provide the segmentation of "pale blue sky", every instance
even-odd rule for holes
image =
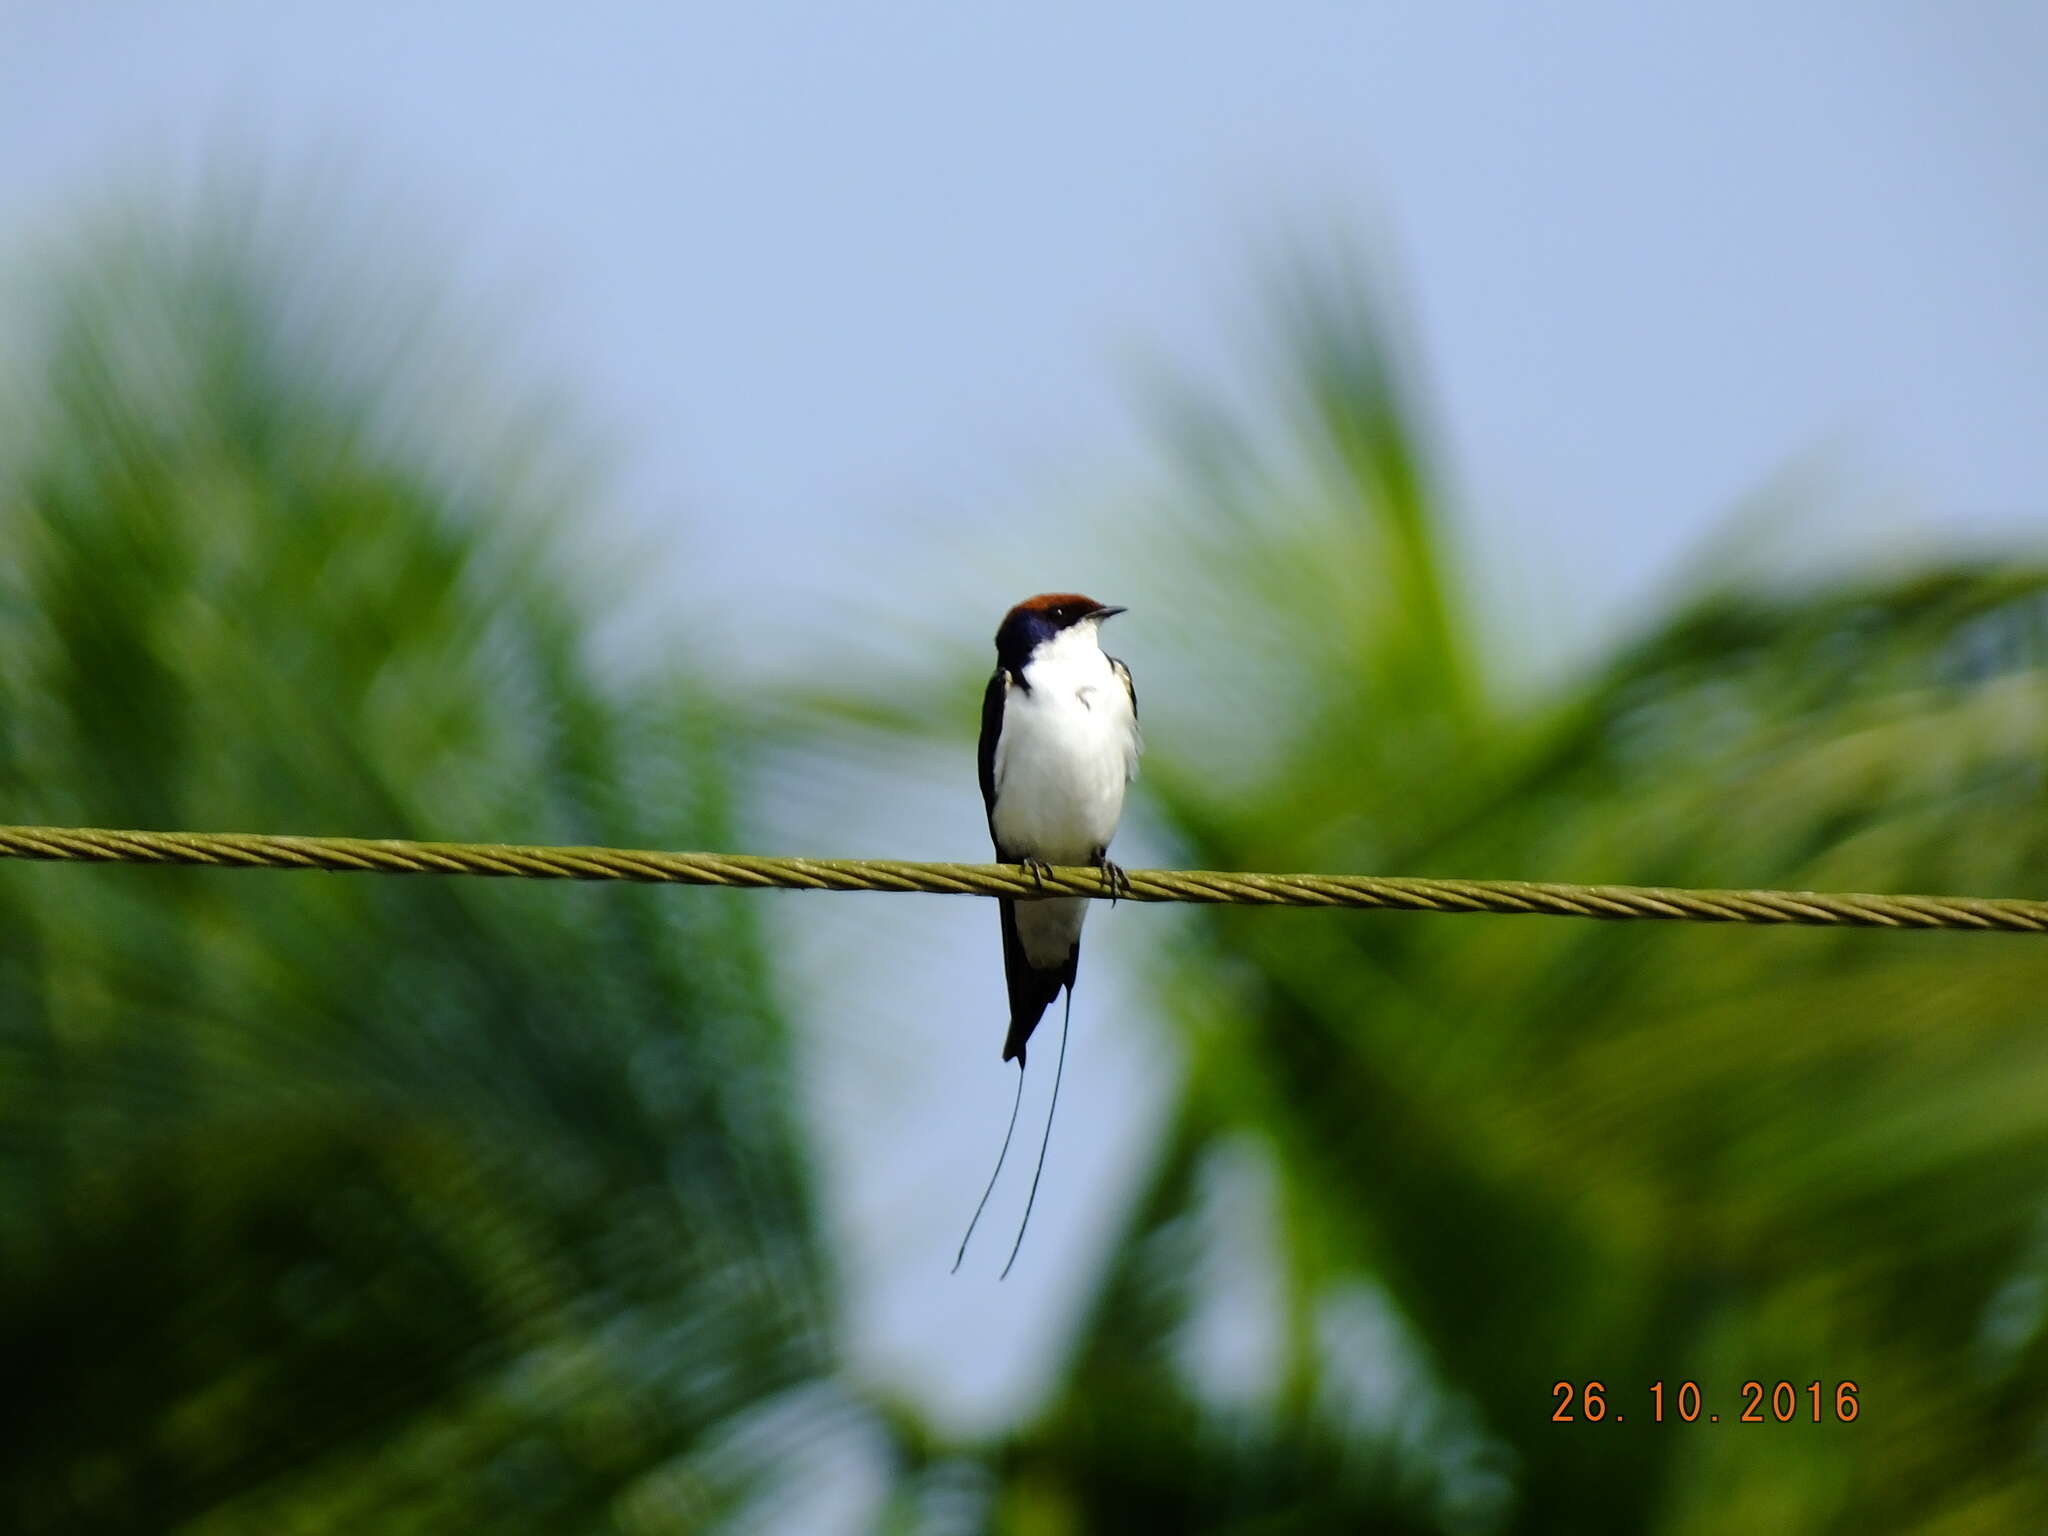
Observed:
[[[1216,377],[1243,351],[1259,248],[1340,228],[1382,238],[1414,306],[1448,463],[1474,530],[1571,577],[1575,610],[1640,594],[1707,519],[1799,455],[1827,447],[1939,521],[2009,522],[2038,513],[2048,378],[2047,11],[2027,3],[1651,6],[1390,4],[958,6],[355,5],[212,0],[172,7],[79,0],[0,12],[0,228],[47,223],[88,195],[244,146],[283,175],[341,163],[355,202],[389,199],[446,249],[428,249],[505,317],[626,453],[620,505],[657,529],[687,523],[692,570],[771,601],[814,585],[887,584],[907,512],[1001,539],[1034,497],[1136,474],[1135,365],[1161,357]]]
[[[1229,390],[1255,335],[1257,257],[1288,240],[1348,232],[1382,257],[1408,295],[1445,468],[1504,625],[1536,653],[1570,653],[1646,598],[1731,503],[1813,456],[1852,487],[1847,543],[1891,541],[1902,518],[1941,539],[2048,527],[2048,7],[2026,3],[1589,4],[667,5],[71,0],[0,6],[0,232],[10,250],[124,186],[145,190],[229,156],[287,181],[342,172],[352,209],[391,204],[406,261],[443,271],[619,450],[620,476],[588,537],[654,536],[653,602],[745,614],[749,649],[804,656],[817,594],[923,585],[935,610],[979,639],[1014,598],[1048,585],[1126,596],[1069,513],[1145,476],[1139,378],[1160,360]],[[889,966],[894,1002],[863,998],[862,1067],[825,1074],[848,1148],[841,1168],[860,1336],[875,1369],[982,1423],[1029,1396],[1092,1245],[1103,1240],[1142,1144],[1145,1038],[1112,1025],[1132,980],[1107,956],[1077,1014],[1077,1058],[1035,1242],[1010,1285],[942,1274],[1008,1103],[995,1058],[993,917],[977,906],[875,899],[782,908],[810,952]],[[973,856],[981,815],[965,769],[956,807],[838,820],[839,851]],[[1122,912],[1090,927],[1097,954],[1135,924]],[[1065,520],[1033,550],[1033,512],[1057,503]],[[1142,677],[1142,613],[1119,638]]]

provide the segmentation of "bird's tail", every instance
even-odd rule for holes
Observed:
[[[1012,1015],[1002,1054],[1003,1061],[1017,1060],[1021,1069],[1025,1063],[1027,1042],[1041,1020],[1045,1011],[1059,996],[1062,987],[1069,984],[1061,971],[1029,972],[1023,986],[1013,988]]]
[[[1020,936],[1015,901],[1005,900],[1000,903],[1007,993],[1011,1016],[1001,1059],[1025,1062],[1027,1042],[1051,1004],[1057,999],[1064,986],[1070,999],[1078,971],[1078,922],[1063,965],[1033,966]],[[1085,902],[1076,902],[1072,906],[1085,910]]]
[[[1040,1179],[1044,1169],[1063,1071],[1071,1014],[1072,990],[1069,986],[1063,1017],[1060,1049],[1057,1060],[1055,1078],[1041,1148],[1025,1210],[1012,1251],[999,1277],[1005,1279],[1016,1261],[1034,1207]]]
[[[1018,1085],[1009,1122],[995,1167],[974,1212],[958,1250],[952,1272],[957,1274],[969,1242],[998,1179],[1013,1136],[1021,1103],[1024,1069],[1020,1060]]]

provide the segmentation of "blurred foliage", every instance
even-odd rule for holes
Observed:
[[[777,1482],[773,1456],[826,1406],[825,1282],[792,1100],[787,1028],[771,994],[756,905],[687,893],[424,879],[269,879],[185,869],[64,873],[22,865],[0,870],[0,1517],[8,1531],[551,1528],[693,1529]],[[245,218],[96,231],[33,305],[39,331],[10,397],[0,495],[0,802],[9,821],[153,827],[288,827],[428,838],[503,834],[681,847],[729,844],[738,763],[716,705],[678,674],[607,687],[584,655],[596,604],[549,530],[571,485],[530,418],[460,410],[465,381],[418,367],[435,327],[429,305],[350,304],[332,250]]]
[[[1043,1413],[995,1443],[952,1444],[908,1405],[865,1406],[833,1350],[832,1283],[756,903],[713,893],[167,870],[0,869],[0,1510],[7,1529],[707,1529],[757,1520],[823,1441],[857,1423],[882,1468],[885,1528],[1519,1531],[2041,1529],[2048,1303],[2048,956],[2026,939],[1206,909],[1189,913],[1157,975],[1188,1066],[1155,1163]],[[585,652],[601,607],[560,536],[574,488],[527,411],[474,414],[427,317],[353,299],[347,260],[225,220],[197,232],[100,230],[48,294],[0,434],[0,788],[8,821],[722,846],[744,810],[751,722],[679,673],[600,683]],[[1260,424],[1193,400],[1172,408],[1173,488],[1132,530],[1153,576],[1148,625],[1146,813],[1191,865],[2048,895],[2048,565],[1992,561],[1799,579],[1771,576],[1770,537],[1563,684],[1522,688],[1473,611],[1386,305],[1326,271],[1287,286],[1281,392]],[[948,690],[915,679],[770,709],[807,751],[961,737],[987,662],[963,640]],[[1753,1380],[1859,1384],[1853,1424],[1734,1424]],[[1607,1421],[1553,1424],[1555,1382],[1606,1384]],[[1674,1422],[1687,1380],[1722,1424]]]
[[[1015,1530],[2010,1530],[2048,1527],[2048,954],[2027,939],[1196,909],[1156,979],[1190,1056],[1166,1146],[1084,1322],[1064,1384],[1036,1423],[987,1451],[995,1521]],[[1145,806],[1188,866],[1701,885],[2048,895],[2048,563],[1989,560],[1798,580],[1773,574],[1783,529],[1758,519],[1734,529],[1732,557],[1637,633],[1558,686],[1517,686],[1468,596],[1387,305],[1344,272],[1308,270],[1284,284],[1281,406],[1260,425],[1196,399],[1171,404],[1172,487],[1130,530],[1151,588],[1119,593],[1147,626]],[[963,653],[943,710],[906,714],[901,702],[942,691],[899,685],[839,710],[843,729],[952,736],[987,662]],[[1855,1422],[1740,1424],[1746,1381],[1822,1385],[1858,1384]],[[1603,1422],[1552,1423],[1557,1382],[1605,1384]],[[1704,1395],[1700,1422],[1679,1422],[1676,1392],[1688,1380]]]
[[[1203,908],[1164,972],[1193,1057],[1170,1146],[1095,1306],[1062,1398],[1006,1456],[1064,1482],[1075,1505],[1240,1531],[1352,1529],[1371,1519],[1433,1530],[2040,1529],[2047,1523],[2048,960],[2038,944],[1963,936],[1304,914]],[[1772,528],[1739,529],[1753,549],[1574,679],[1532,696],[1505,683],[1463,591],[1400,354],[1371,296],[1326,273],[1292,293],[1288,431],[1262,437],[1190,408],[1162,595],[1144,610],[1182,708],[1146,759],[1152,806],[1191,865],[1696,884],[2048,895],[2048,564],[1971,563],[1809,581],[1772,580]],[[1250,1213],[1271,1237],[1273,1368],[1246,1398],[1186,1370],[1186,1337]],[[1779,1382],[1859,1385],[1854,1423],[1740,1425],[1743,1381]],[[1655,1382],[1695,1382],[1722,1424],[1649,1423]],[[1607,1384],[1608,1422],[1552,1423],[1555,1382]],[[1252,1196],[1215,1199],[1215,1169],[1251,1160]],[[1164,1443],[1123,1454],[1115,1425],[1174,1424]]]

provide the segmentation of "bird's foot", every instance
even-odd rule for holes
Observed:
[[[1018,861],[1022,869],[1031,876],[1041,890],[1051,875],[1053,866],[1044,860],[1028,857]]]
[[[1123,868],[1105,857],[1098,857],[1096,863],[1108,888],[1113,905],[1119,896],[1129,896],[1131,889],[1131,881]]]

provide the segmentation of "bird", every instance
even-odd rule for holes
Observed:
[[[1107,856],[1142,749],[1135,690],[1128,667],[1102,650],[1098,630],[1105,621],[1127,610],[1075,593],[1045,593],[1011,607],[995,634],[996,665],[984,692],[978,753],[979,781],[997,861],[1022,865],[1041,881],[1053,865],[1095,865],[1111,898],[1129,889],[1128,876]],[[1052,1002],[1066,991],[1059,1061],[1040,1154],[1023,1220],[1003,1276],[1014,1263],[1035,1202],[1063,1068],[1081,932],[1091,897],[998,900],[1009,1018],[1001,1059],[1019,1064],[1016,1099],[997,1164],[955,1258],[956,1271],[1001,1170],[1015,1126],[1030,1038]]]

